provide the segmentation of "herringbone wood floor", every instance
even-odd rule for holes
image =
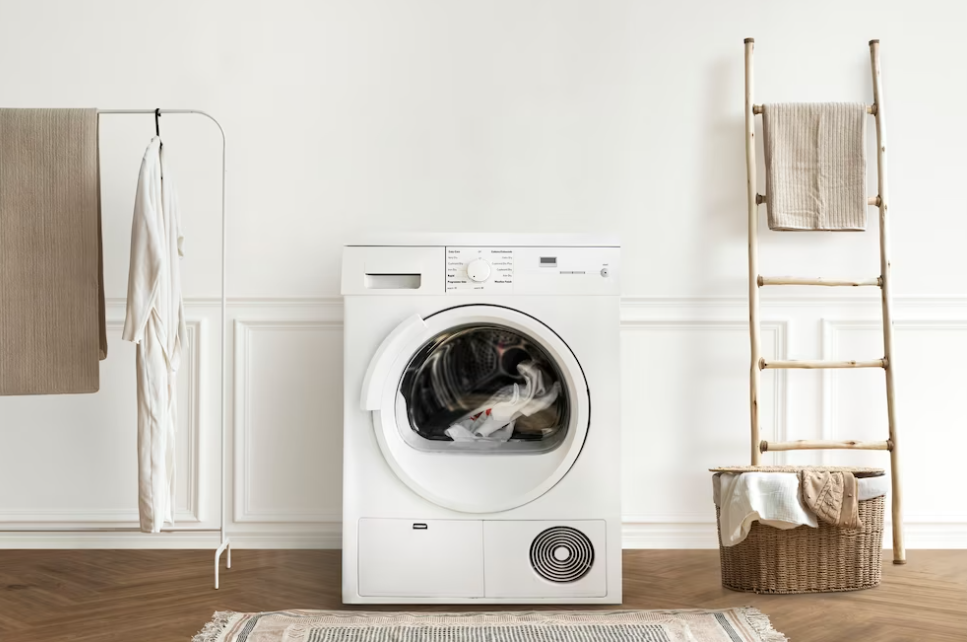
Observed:
[[[275,551],[235,550],[232,570],[224,572],[221,591],[212,590],[212,553],[208,551],[0,551],[0,642],[110,641],[139,642],[188,641],[217,610],[255,611],[294,608],[340,609],[340,560],[338,551]],[[776,628],[796,642],[825,641],[897,642],[902,641],[967,642],[967,551],[911,551],[907,566],[885,565],[883,585],[875,589],[851,593],[798,596],[760,596],[730,592],[720,587],[717,551],[632,550],[624,553],[624,608],[706,608],[753,605],[770,615]]]

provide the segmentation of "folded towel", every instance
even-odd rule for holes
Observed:
[[[858,503],[860,494],[856,479],[851,472],[836,472],[805,469],[799,472],[802,501],[819,519],[835,526],[852,529],[861,526],[858,516]]]
[[[865,229],[867,208],[865,135],[867,114],[865,105],[857,103],[765,104],[762,112],[766,178],[766,197],[769,227],[774,230],[812,230],[841,231]]]
[[[106,357],[107,347],[104,314],[101,241],[97,110],[93,109],[0,109],[0,395],[46,394],[95,392],[99,386],[99,359]]]

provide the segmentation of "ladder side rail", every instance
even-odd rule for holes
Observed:
[[[890,250],[888,216],[889,198],[887,182],[887,147],[882,90],[879,40],[870,40],[870,47],[877,143],[877,170],[878,188],[880,263],[882,285],[881,290],[884,356],[887,361],[885,372],[889,435],[891,467],[892,501],[892,519],[894,564],[906,563],[902,521],[902,491],[901,487],[895,397],[892,303],[889,248]]]
[[[755,123],[754,104],[754,82],[753,67],[754,39],[746,38],[744,42],[745,48],[745,106],[748,224],[749,312],[751,360],[750,367],[750,395],[751,465],[759,465],[761,460],[759,423],[760,353],[760,337],[757,234],[758,202],[756,190]]]

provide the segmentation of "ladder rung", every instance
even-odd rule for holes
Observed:
[[[760,452],[775,451],[845,449],[866,450],[892,450],[892,445],[890,441],[882,441],[864,442],[852,440],[844,441],[820,440],[800,440],[785,442],[776,442],[760,441]]]
[[[864,361],[857,361],[853,360],[843,361],[808,360],[768,360],[761,358],[759,362],[759,366],[761,370],[768,369],[839,369],[862,368],[883,368],[887,367],[887,360],[883,359]]]
[[[869,196],[866,203],[870,206],[875,206],[879,207],[881,204],[881,198],[878,196]],[[758,193],[755,196],[755,204],[760,205],[767,202],[766,195]]]
[[[876,104],[866,105],[866,113],[872,115],[876,115],[877,111],[877,107]],[[752,108],[753,114],[757,115],[763,113],[763,105],[759,104],[754,104]]]
[[[818,277],[766,277],[760,275],[757,280],[758,286],[791,285],[828,286],[847,286],[851,287],[864,286],[876,286],[878,287],[882,285],[882,279],[879,277],[871,279],[857,280],[829,279]]]

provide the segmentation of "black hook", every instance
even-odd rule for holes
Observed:
[[[160,138],[160,122],[161,113],[160,108],[156,108],[155,112],[156,134]]]

